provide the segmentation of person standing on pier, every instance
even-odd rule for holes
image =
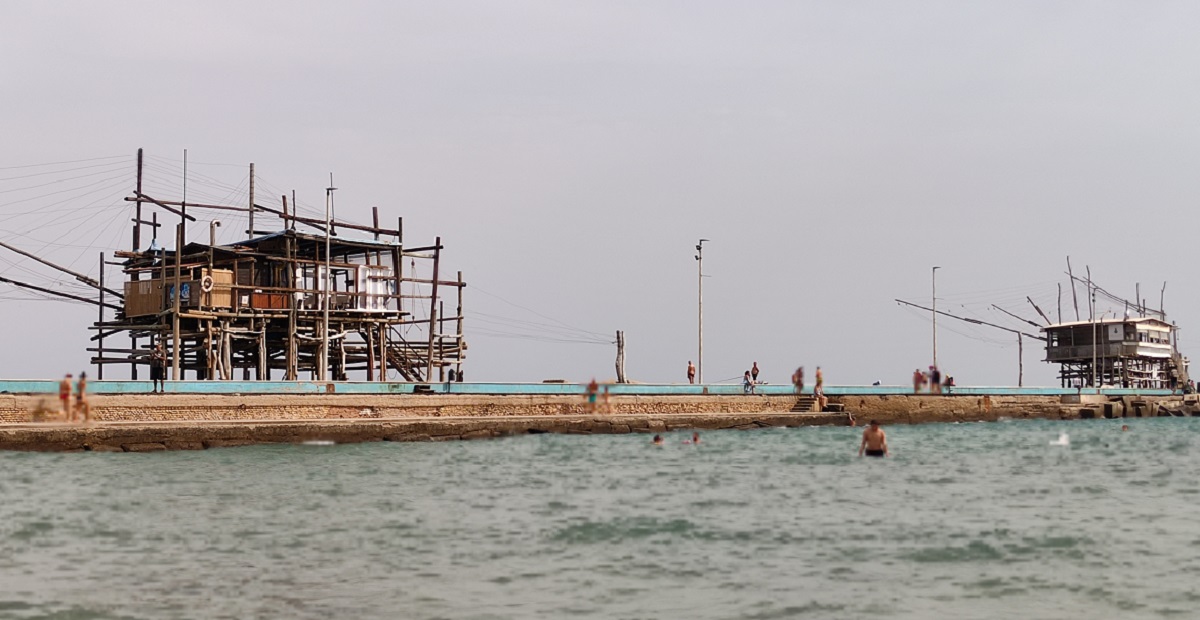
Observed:
[[[59,389],[60,409],[64,417],[64,421],[71,422],[74,417],[73,409],[71,404],[72,386],[73,374],[66,374],[59,384]]]
[[[823,384],[824,382],[822,369],[819,365],[816,370],[815,377],[814,395],[817,397],[820,411],[824,411],[829,400],[823,395]]]
[[[156,344],[151,353],[150,359],[152,388],[152,393],[164,391],[165,389],[166,355],[161,342]]]
[[[743,384],[744,394],[754,394],[754,381],[751,376],[751,372],[748,370],[744,372],[743,380]]]
[[[87,377],[86,372],[81,372],[80,378],[76,387],[76,412],[81,414],[83,423],[91,423],[91,413],[90,404],[87,394]]]
[[[804,388],[804,367],[800,365],[792,375],[792,382],[798,395],[802,393]]]
[[[942,381],[941,372],[934,366],[930,366],[929,377],[930,392],[934,394],[941,394],[941,379]]]
[[[919,394],[925,382],[925,376],[919,369],[915,369],[912,377],[914,394]]]
[[[760,372],[756,360],[752,365],[750,372],[751,373],[751,377],[755,383],[757,383],[757,379]]]
[[[689,360],[687,367],[687,377],[689,384],[695,384],[696,368],[691,360]]]
[[[586,409],[588,413],[595,413],[597,404],[597,400],[599,388],[597,381],[593,378],[586,388]]]

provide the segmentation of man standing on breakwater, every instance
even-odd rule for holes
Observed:
[[[163,391],[165,387],[166,355],[161,343],[157,343],[151,353],[150,359],[152,387],[152,393]]]
[[[802,393],[804,388],[804,370],[802,365],[795,370],[792,376],[792,382],[798,395]]]
[[[821,368],[819,365],[816,370],[815,377],[814,395],[817,397],[820,411],[824,411],[829,400],[824,396],[823,389],[823,373]]]
[[[920,369],[915,369],[912,377],[914,394],[919,394],[927,379]]]
[[[687,366],[687,377],[689,384],[694,384],[695,380],[696,372],[696,368],[693,363],[690,359]]]
[[[87,377],[86,372],[81,372],[80,378],[77,383],[76,402],[76,412],[82,416],[82,422],[91,423],[91,409],[87,394]],[[72,422],[75,416],[73,414]]]
[[[757,379],[760,372],[756,361],[752,363],[751,373],[751,377],[757,384]]]
[[[872,420],[867,428],[863,432],[862,440],[859,451],[859,456],[884,457],[889,455],[885,431],[881,429],[878,420]]]

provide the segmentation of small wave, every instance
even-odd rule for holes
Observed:
[[[979,541],[972,541],[965,546],[959,547],[934,547],[922,549],[905,554],[901,557],[919,563],[942,563],[977,562],[997,560],[1003,557],[1002,553],[994,547]]]
[[[308,440],[302,442],[302,445],[309,446],[329,446],[336,445],[336,442],[329,440]]]
[[[621,518],[608,521],[587,521],[568,526],[554,533],[551,537],[555,541],[579,544],[610,542],[632,539],[642,539],[661,534],[674,535],[683,535],[695,529],[695,524],[685,519],[660,520],[650,517],[636,517],[632,518]]]

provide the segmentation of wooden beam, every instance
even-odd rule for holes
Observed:
[[[187,214],[170,206],[164,202],[150,197],[142,193],[135,192],[142,200],[153,203],[170,212],[192,221],[196,221],[196,217]],[[187,203],[191,206],[198,206],[190,203]],[[136,201],[137,197],[132,200]],[[182,205],[182,203],[175,203]],[[130,200],[128,197],[126,200]]]

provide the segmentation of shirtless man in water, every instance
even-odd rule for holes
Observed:
[[[881,429],[877,420],[872,420],[867,428],[864,430],[859,452],[860,457],[864,455],[875,457],[884,457],[889,454],[885,432]]]

